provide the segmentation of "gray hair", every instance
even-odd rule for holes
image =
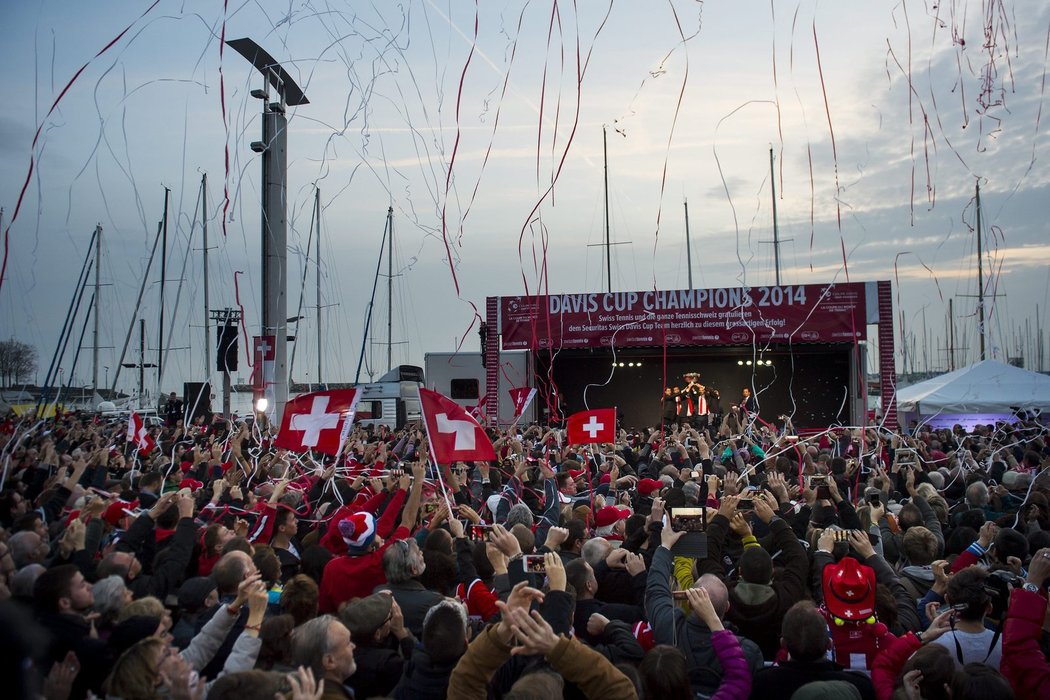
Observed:
[[[423,628],[426,628],[435,611],[444,608],[450,608],[455,610],[459,615],[462,620],[463,628],[465,633],[469,628],[469,620],[467,608],[460,600],[452,598],[444,597],[440,602],[429,608],[424,618],[423,624]]]
[[[690,481],[683,484],[682,490],[686,498],[694,502],[699,502],[701,492],[701,488],[699,484],[695,482]]]
[[[99,613],[105,618],[113,618],[124,605],[124,599],[127,588],[122,578],[117,575],[112,575],[95,582],[92,587],[92,591],[94,598],[94,610]]]
[[[325,614],[307,621],[294,629],[291,634],[291,658],[293,666],[304,666],[312,669],[316,678],[323,678],[325,674],[323,663],[324,656],[330,652],[328,640],[330,626],[334,623],[339,623],[338,619],[331,615]]]
[[[584,560],[593,567],[596,567],[599,563],[607,558],[613,547],[611,543],[602,537],[594,537],[583,544],[581,551],[581,555]]]
[[[391,584],[404,583],[423,573],[426,567],[422,554],[415,539],[392,541],[383,554],[382,563],[387,582]]]
[[[965,497],[966,501],[970,506],[979,507],[986,505],[990,499],[987,485],[981,481],[977,481],[966,487]]]
[[[10,589],[12,596],[24,599],[29,599],[33,598],[33,591],[36,580],[46,569],[42,564],[36,563],[25,566],[14,573],[10,581]]]
[[[506,518],[505,526],[508,530],[517,524],[521,524],[531,529],[534,524],[534,518],[533,514],[527,505],[523,503],[518,503],[511,507]]]
[[[26,530],[16,533],[9,538],[8,543],[9,549],[16,568],[21,568],[31,563],[30,558],[43,541],[36,532]]]

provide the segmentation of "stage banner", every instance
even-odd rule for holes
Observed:
[[[502,349],[564,349],[594,347],[697,346],[749,345],[755,342],[796,343],[851,343],[866,339],[866,315],[865,282],[837,284],[534,296],[500,297]]]

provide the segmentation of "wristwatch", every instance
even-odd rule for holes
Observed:
[[[1035,593],[1039,593],[1040,587],[1035,584],[1030,582],[1023,583],[1023,589],[1030,592]]]

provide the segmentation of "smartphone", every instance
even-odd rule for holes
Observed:
[[[791,443],[795,443],[799,440],[799,436],[795,435],[785,435],[784,438],[786,442]]]
[[[704,532],[706,529],[706,508],[671,508],[670,523],[673,530],[677,532]]]
[[[810,477],[810,486],[815,489],[817,498],[823,500],[830,499],[831,497],[830,491],[827,485],[827,475],[815,475]]]
[[[881,505],[881,498],[878,493],[874,493],[866,496],[867,503],[871,506],[876,506],[876,507]]]
[[[687,601],[688,599],[687,592],[684,590],[678,590],[676,591],[672,591],[672,596],[673,600],[680,601]]]
[[[525,555],[522,558],[524,572],[529,573],[544,574],[546,573],[544,555]]]
[[[469,538],[476,541],[484,540],[489,532],[492,530],[492,525],[479,524],[475,524],[470,526],[468,533]]]
[[[745,511],[749,510],[753,510],[754,506],[753,499],[751,498],[740,498],[737,503],[737,510],[741,510]]]

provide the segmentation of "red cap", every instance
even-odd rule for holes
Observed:
[[[621,509],[614,506],[605,506],[597,511],[595,518],[595,523],[597,527],[604,527],[612,525],[618,521],[627,519],[631,515],[631,511],[625,508]]]
[[[587,474],[586,469],[574,470],[570,469],[568,472],[573,480],[579,479]]]
[[[822,574],[823,593],[827,610],[837,618],[850,621],[862,621],[875,614],[876,577],[873,568],[860,564],[856,559],[847,556],[842,558],[837,564],[829,564],[824,567]]]
[[[127,516],[125,509],[132,510],[139,506],[139,502],[137,498],[135,501],[130,502],[118,500],[109,505],[103,515],[103,519],[112,526],[116,527],[123,518]]]
[[[190,461],[182,461],[179,466],[180,470],[185,473],[191,470],[194,464]]]
[[[649,478],[644,478],[637,483],[636,488],[639,494],[647,496],[663,488],[663,482]]]
[[[612,482],[611,481],[611,475],[607,473],[603,474],[599,482],[600,484],[604,484]]]
[[[203,487],[203,483],[199,481],[195,480],[191,478],[186,478],[181,481],[179,485],[179,489],[188,488],[193,492]]]

